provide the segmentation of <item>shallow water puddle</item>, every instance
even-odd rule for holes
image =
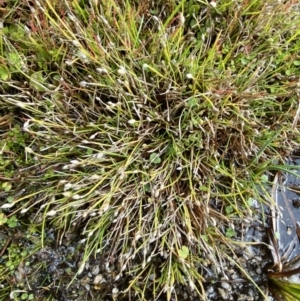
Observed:
[[[297,236],[297,223],[300,227],[300,179],[295,175],[300,175],[300,170],[294,169],[292,171],[294,174],[289,173],[282,176],[282,185],[280,185],[280,180],[277,186],[276,193],[276,202],[278,206],[280,212],[277,221],[277,230],[279,233],[279,249],[281,252],[289,245],[294,241],[295,245],[289,257],[292,258],[300,254],[300,239],[295,239]],[[288,163],[289,165],[300,166],[300,158],[297,158],[289,161]]]

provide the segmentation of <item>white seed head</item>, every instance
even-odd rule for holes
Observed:
[[[100,17],[101,18],[105,25],[109,25],[109,23],[105,18],[105,16],[104,18],[101,14]]]
[[[72,14],[71,13],[67,13],[68,16],[71,21],[76,22],[77,21],[76,17]]]
[[[115,287],[115,288],[112,289],[112,294],[114,295],[118,294],[119,290],[119,289]]]
[[[13,207],[15,204],[13,203],[7,203],[5,204],[4,204],[0,207],[4,209],[5,209]]]
[[[92,156],[98,159],[101,159],[105,157],[106,156],[102,153],[100,152]]]
[[[64,165],[62,169],[65,170],[72,168],[71,167],[71,165]]]
[[[151,17],[157,22],[161,22],[160,21],[158,17],[154,15],[154,16]]]
[[[26,131],[27,131],[29,126],[30,120],[29,118],[24,124],[23,126],[23,130]]]
[[[121,75],[125,75],[127,72],[125,68],[126,67],[121,66],[118,70],[118,74]]]
[[[76,165],[80,163],[80,161],[78,160],[70,160],[70,163]]]
[[[82,81],[78,84],[82,87],[86,87],[88,84],[86,81]]]
[[[64,197],[66,197],[67,198],[72,196],[72,193],[68,191],[62,193]]]
[[[183,25],[185,21],[185,17],[184,16],[180,11],[179,16],[179,21],[180,25]]]
[[[131,119],[127,122],[131,125],[132,125],[137,121],[135,119]]]
[[[189,280],[189,286],[192,292],[193,290],[194,292],[195,286],[194,282],[190,279]]]
[[[101,74],[108,74],[108,71],[104,68],[96,68],[96,71]]]
[[[28,34],[32,33],[31,32],[29,28],[25,25],[24,27],[24,31]],[[3,27],[3,23],[4,22],[0,22],[0,29],[4,28]],[[2,23],[2,27],[1,28],[1,23]]]
[[[78,51],[78,56],[86,61],[89,61],[87,59],[87,55],[81,51]]]
[[[148,64],[144,63],[142,66],[143,69],[146,69],[150,66]]]
[[[211,1],[210,4],[211,6],[215,8],[217,5],[215,1]]]
[[[95,174],[91,176],[90,179],[91,180],[98,180],[102,177],[96,174]]]
[[[99,133],[96,133],[92,135],[88,138],[92,140],[93,140],[98,134]]]
[[[27,147],[25,147],[25,152],[29,153],[33,153],[35,152],[31,149],[33,148]]]
[[[55,216],[57,213],[57,211],[53,210],[51,210],[47,212],[46,215],[49,216]]]
[[[64,191],[65,191],[69,190],[73,188],[73,184],[71,183],[66,183],[64,186]]]
[[[75,62],[68,60],[66,60],[65,63],[66,65],[70,66]]]
[[[78,40],[73,40],[72,42],[74,46],[79,47],[80,47],[81,44],[80,43]]]

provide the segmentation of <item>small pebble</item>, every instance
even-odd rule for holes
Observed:
[[[229,283],[227,282],[222,282],[221,284],[222,288],[223,288],[229,291],[231,290],[231,287]]]
[[[95,276],[93,283],[96,284],[97,284],[101,283],[106,282],[106,281],[102,274],[98,274],[100,275]]]

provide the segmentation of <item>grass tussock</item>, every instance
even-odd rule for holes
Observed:
[[[0,176],[2,211],[7,216],[30,216],[31,222],[41,224],[42,232],[50,225],[58,230],[58,244],[68,232],[80,229],[81,239],[86,240],[85,258],[109,248],[112,255],[117,255],[120,268],[117,277],[131,275],[129,286],[141,299],[145,299],[145,288],[151,284],[154,296],[163,291],[170,297],[179,282],[205,297],[201,270],[207,257],[212,265],[222,267],[222,261],[234,256],[235,240],[234,224],[241,218],[254,216],[252,201],[266,202],[268,195],[261,184],[267,173],[299,147],[299,77],[300,21],[298,4],[293,1],[220,1],[215,4],[202,1],[137,1],[34,0],[29,2],[24,0],[15,2],[9,0],[1,10],[4,25],[0,33],[0,113]],[[221,268],[215,272],[216,280],[221,272]]]

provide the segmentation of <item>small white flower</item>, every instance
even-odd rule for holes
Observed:
[[[127,122],[131,125],[132,125],[137,121],[135,119],[131,119]]]
[[[114,295],[118,294],[119,290],[119,289],[115,287],[115,288],[112,289],[112,294]]]
[[[193,79],[194,78],[192,74],[191,73],[187,73],[189,74],[186,74],[186,78],[191,79]]]
[[[144,69],[146,69],[150,66],[148,64],[144,63],[142,67]]]
[[[72,196],[72,199],[77,200],[82,198],[83,197],[77,194],[76,194]]]
[[[22,214],[26,213],[29,209],[30,208],[24,208],[19,212]]]
[[[121,66],[118,70],[118,74],[121,75],[125,75],[127,72],[125,68],[126,67]]]

